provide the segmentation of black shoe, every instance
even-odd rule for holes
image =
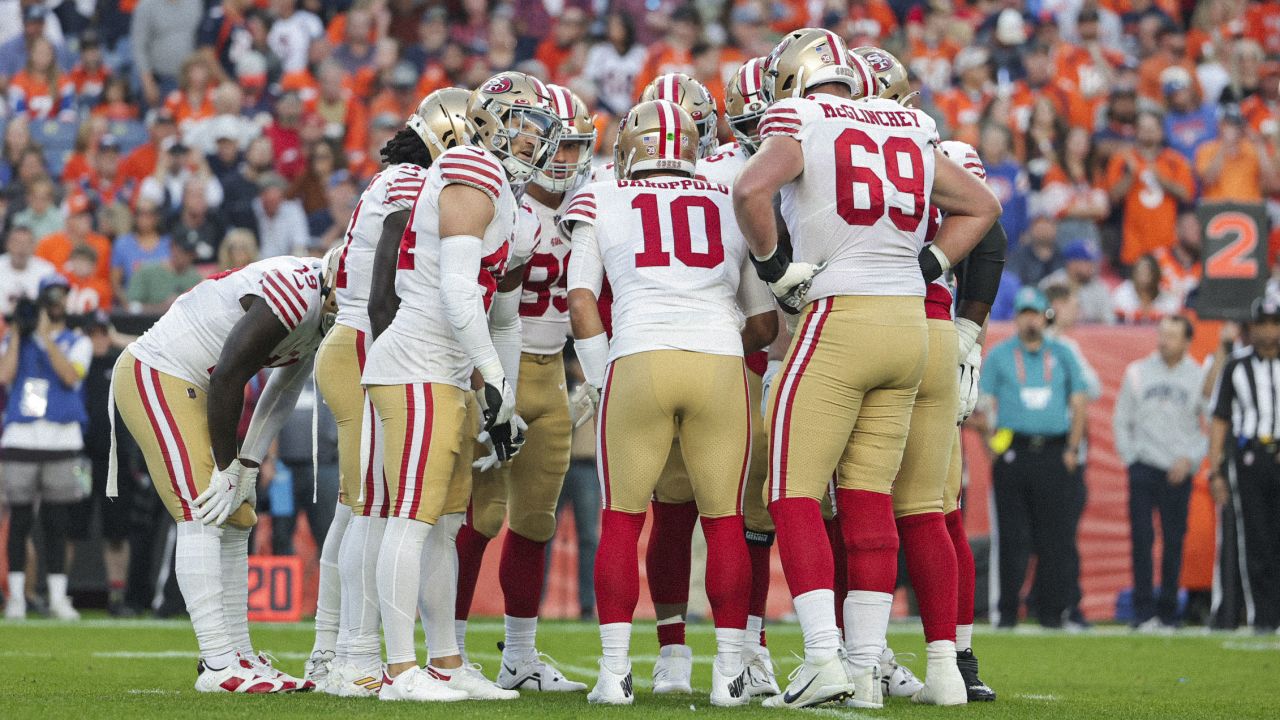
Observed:
[[[957,666],[965,683],[969,702],[988,702],[996,700],[996,693],[979,678],[978,671],[978,662],[971,649],[957,652]]]

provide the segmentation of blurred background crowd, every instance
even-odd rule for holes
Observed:
[[[9,318],[20,298],[37,296],[41,278],[56,270],[67,279],[66,313],[87,318],[97,371],[106,378],[123,336],[136,333],[203,277],[269,256],[320,254],[339,241],[364,185],[380,168],[379,151],[428,92],[447,86],[473,87],[497,71],[515,68],[573,89],[596,112],[598,162],[609,160],[616,122],[652,77],[682,71],[703,81],[721,103],[725,82],[744,59],[766,54],[785,31],[807,25],[837,30],[852,46],[877,45],[894,52],[909,67],[924,110],[934,117],[943,136],[973,143],[986,164],[987,180],[1002,202],[1010,248],[994,320],[1013,319],[1020,287],[1044,289],[1060,325],[1151,324],[1194,307],[1201,273],[1201,201],[1233,201],[1263,206],[1280,229],[1280,3],[1230,0],[353,0],[0,0],[0,221],[5,253],[0,258],[0,312]],[[181,612],[173,580],[147,560],[165,555],[164,512],[145,490],[103,531],[112,610]],[[293,553],[293,517],[307,509],[315,542],[321,542],[333,503],[322,477],[320,502],[312,504],[307,482],[272,491],[272,551]],[[91,416],[85,451],[95,463],[105,462],[106,387],[91,370],[85,386]],[[279,470],[310,473],[310,432],[281,439]],[[1279,229],[1266,256],[1278,274]],[[589,442],[574,468],[592,472]],[[72,541],[88,529],[88,517],[76,516]],[[591,615],[589,586],[579,597],[583,616]],[[731,140],[721,107],[720,140]],[[337,471],[322,451],[322,474]],[[311,414],[309,394],[298,413]]]

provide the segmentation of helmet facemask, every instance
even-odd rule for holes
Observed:
[[[507,106],[493,99],[485,99],[480,108],[497,128],[492,134],[488,149],[498,157],[512,182],[520,184],[527,182],[537,173],[547,168],[555,154],[562,128],[559,119],[545,109],[531,106]]]

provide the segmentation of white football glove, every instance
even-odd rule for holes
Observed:
[[[499,460],[504,463],[509,461],[520,452],[526,439],[525,432],[529,427],[519,415],[513,415],[509,422],[496,424],[485,433]]]
[[[574,391],[569,396],[569,402],[572,426],[575,430],[588,422],[594,415],[597,409],[599,401],[599,390],[589,383],[584,382],[576,387]]]
[[[481,443],[487,450],[487,454],[475,460],[472,464],[473,469],[479,472],[486,472],[499,467],[501,463],[488,432],[481,432],[477,438],[477,442]]]
[[[778,360],[770,360],[767,364],[766,369],[762,376],[762,390],[760,404],[760,410],[762,417],[766,415],[766,411],[771,384],[775,377],[781,369],[782,365],[782,361]]]
[[[980,370],[982,359],[982,349],[981,345],[973,344],[970,349],[967,356],[959,366],[959,379],[957,413],[956,424],[960,425],[971,416],[975,409],[979,398],[979,388]]]
[[[514,387],[505,378],[501,378],[495,383],[486,378],[484,388],[476,392],[482,412],[482,428],[488,430],[497,425],[509,422],[515,413],[516,399]]]
[[[250,483],[256,483],[257,469],[246,476],[246,469],[237,458],[224,470],[214,470],[207,489],[194,500],[196,506],[193,515],[205,525],[222,526],[227,519],[248,497]]]
[[[806,303],[806,296],[812,284],[813,277],[824,269],[825,263],[817,265],[803,262],[791,262],[787,267],[783,276],[774,282],[768,283],[769,287],[785,311],[792,314],[798,313]]]

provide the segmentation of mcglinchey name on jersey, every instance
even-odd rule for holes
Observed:
[[[618,180],[616,185],[620,188],[636,187],[645,188],[710,191],[719,192],[727,195],[731,192],[727,185],[699,179],[672,179],[668,180],[648,179],[641,180]]]
[[[848,105],[833,105],[823,102],[818,102],[826,118],[845,118],[870,124],[891,127],[921,127],[918,119],[914,113],[904,110],[872,110],[855,107]]]

